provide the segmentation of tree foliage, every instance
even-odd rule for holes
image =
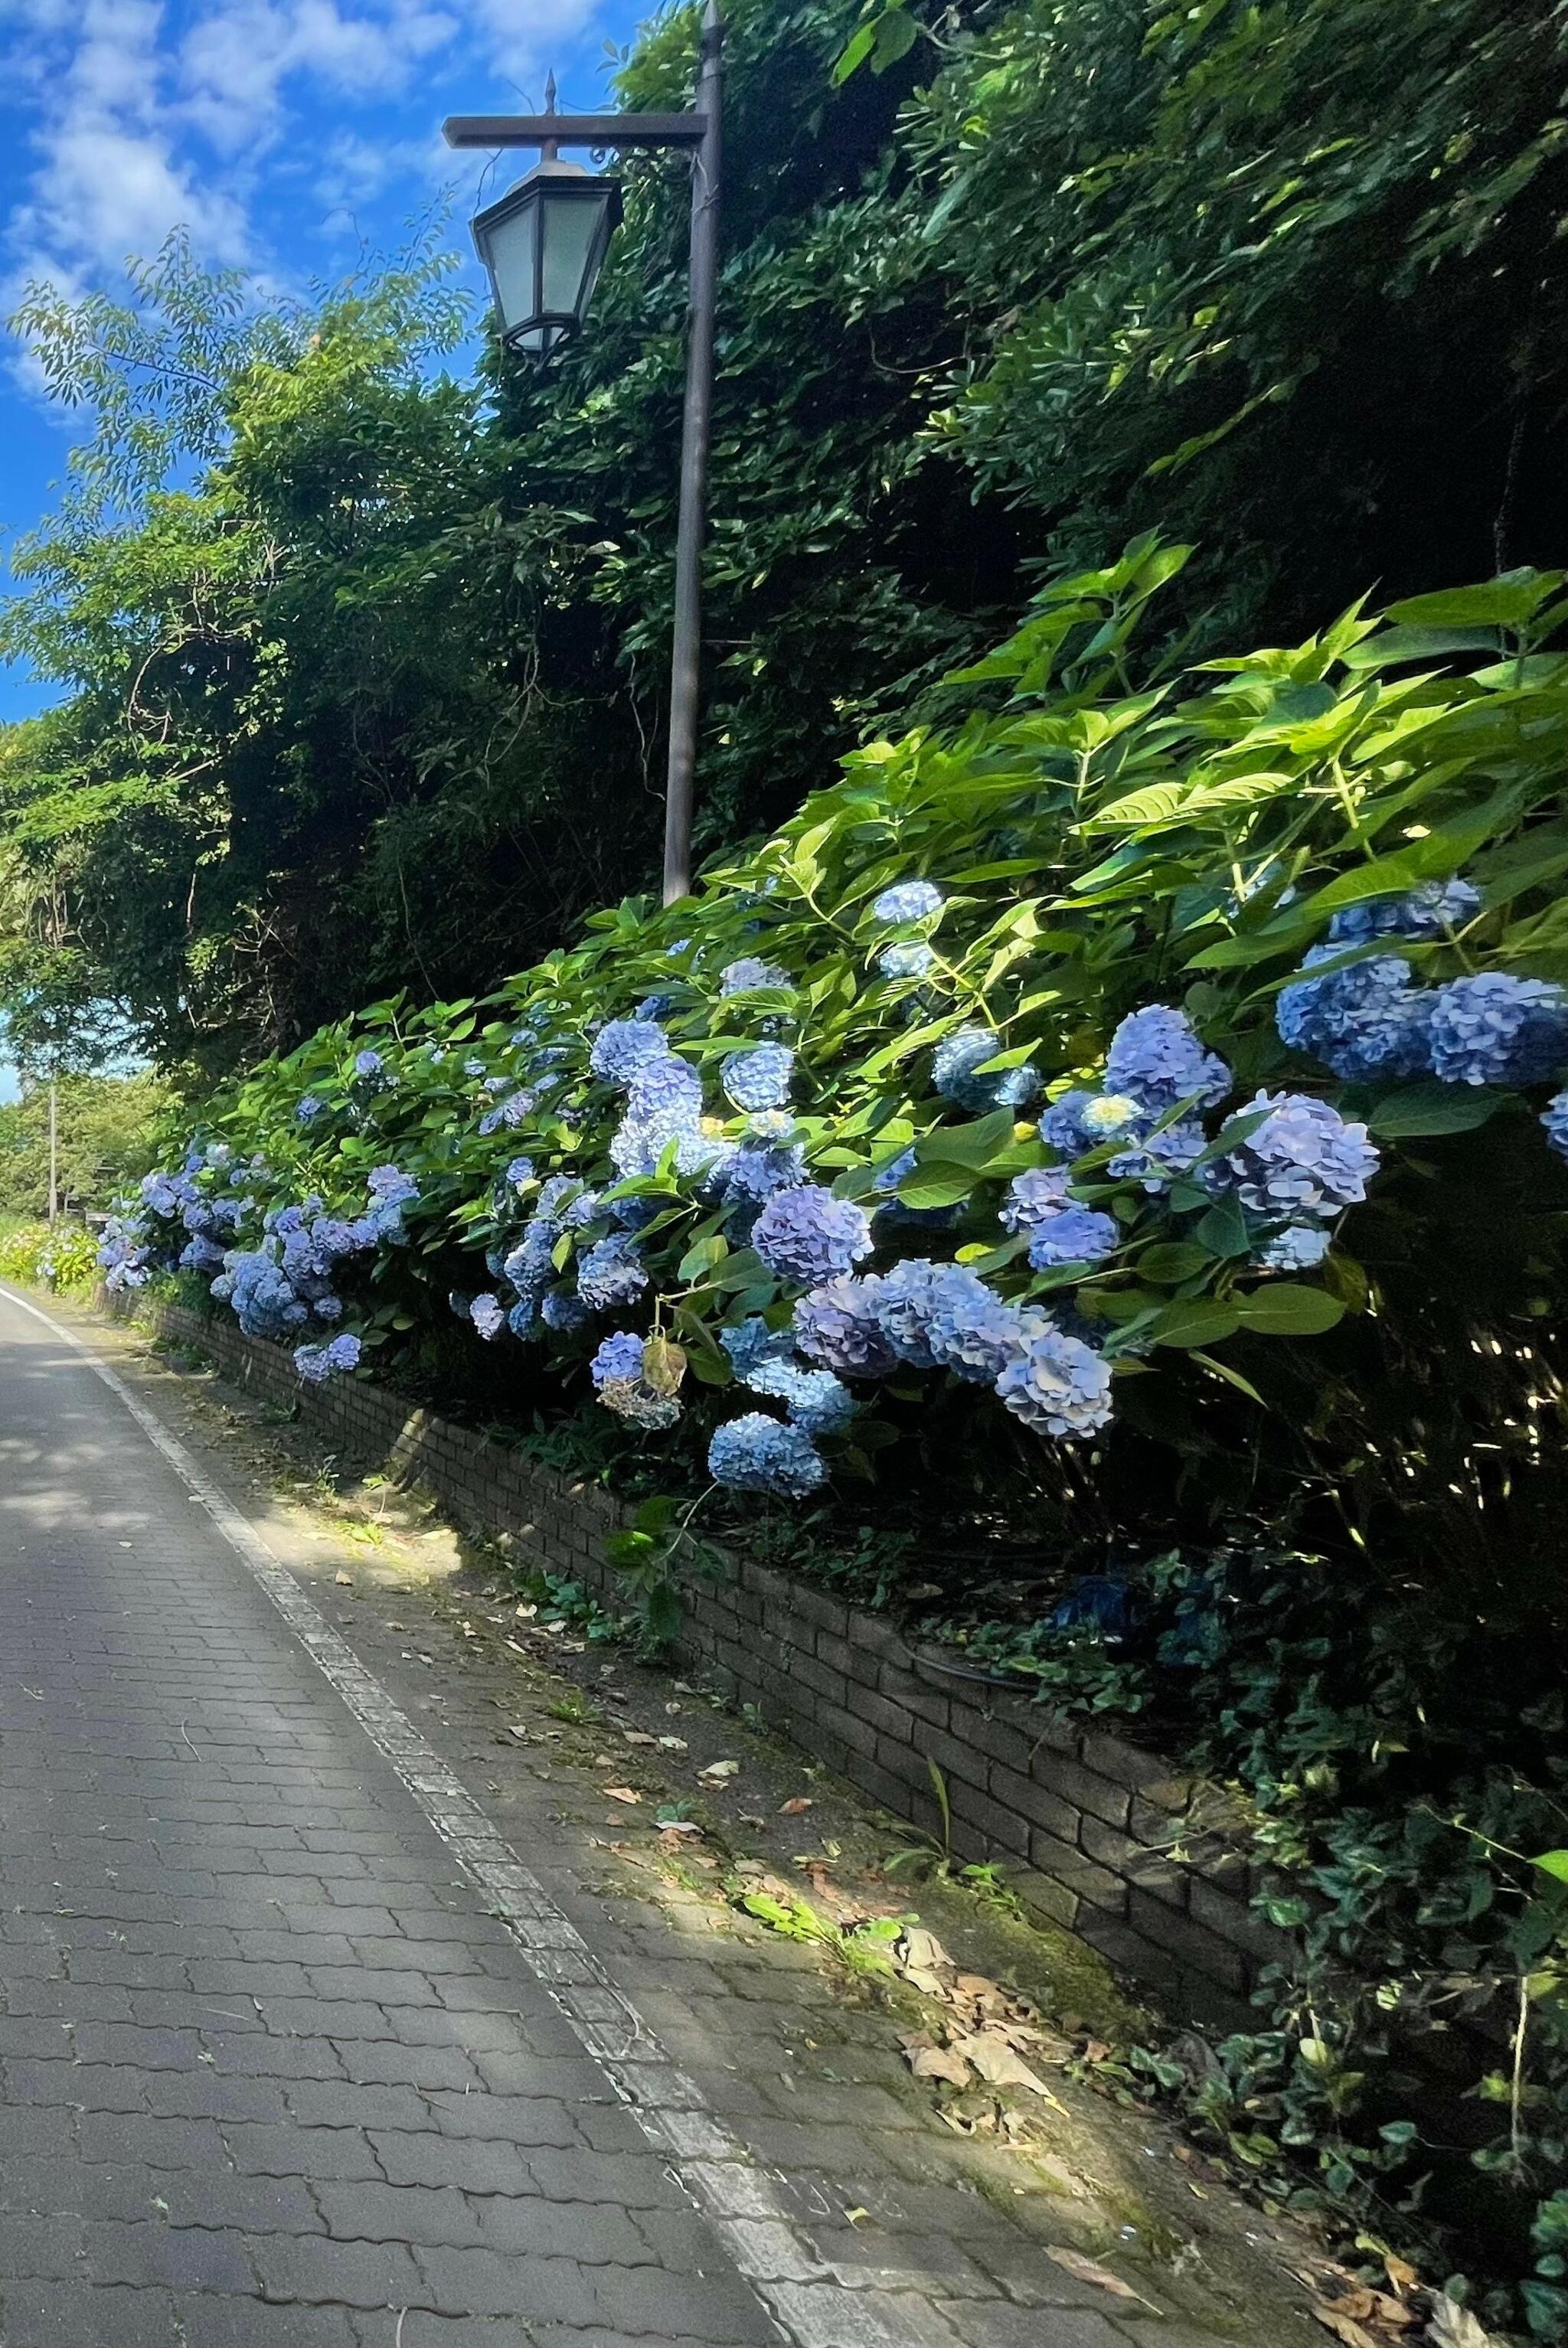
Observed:
[[[700,824],[707,850],[781,819],[847,748],[904,710],[1023,606],[1034,569],[1054,556],[1088,564],[1150,522],[1200,543],[1170,618],[1174,633],[1285,640],[1378,580],[1389,595],[1556,553],[1562,534],[1562,16],[1478,0],[1431,0],[1418,40],[1383,0],[1231,1],[1151,18],[1135,0],[1034,0],[872,11],[861,42],[853,0],[740,0],[733,12]],[[544,375],[487,355],[471,381],[447,373],[459,324],[437,240],[364,280],[281,305],[176,245],[135,273],[127,301],[34,291],[19,316],[51,386],[92,419],[62,510],[31,541],[0,641],[63,686],[62,705],[5,741],[0,809],[10,892],[6,994],[118,1008],[158,1057],[217,1073],[297,1038],[370,990],[407,984],[427,999],[482,989],[652,870],[657,840],[684,324],[685,184],[678,163],[629,160],[626,213],[589,331]],[[642,36],[622,75],[628,104],[682,103],[696,55],[692,11],[677,8]]]

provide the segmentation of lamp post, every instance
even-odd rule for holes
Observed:
[[[598,149],[686,149],[693,162],[687,347],[676,547],[663,894],[666,905],[690,892],[691,829],[699,695],[701,579],[713,382],[720,165],[722,22],[717,0],[706,0],[695,107],[687,113],[556,114],[552,79],[542,115],[452,117],[443,124],[446,141],[457,148],[538,148],[541,160],[532,171],[472,222],[476,242],[490,276],[504,345],[544,359],[583,322],[620,209],[620,191],[614,181],[557,159],[562,144]]]

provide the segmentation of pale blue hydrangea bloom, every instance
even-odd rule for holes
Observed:
[[[1067,1263],[1098,1263],[1113,1251],[1119,1241],[1119,1227],[1111,1216],[1076,1202],[1068,1202],[1032,1230],[1027,1258],[1034,1270],[1044,1271]]]
[[[1026,1314],[1022,1345],[1017,1356],[1005,1366],[995,1385],[1004,1406],[1034,1430],[1057,1437],[1079,1440],[1098,1433],[1111,1418],[1110,1375],[1105,1361],[1092,1346],[1059,1328],[1043,1314]]]
[[[887,924],[908,924],[927,919],[938,911],[944,901],[942,891],[928,880],[915,880],[892,885],[882,891],[873,901],[872,913],[878,922]]]
[[[1480,892],[1470,882],[1457,879],[1446,882],[1429,881],[1405,895],[1362,900],[1334,913],[1329,925],[1328,939],[1343,943],[1367,942],[1379,937],[1397,935],[1414,940],[1434,939],[1463,928],[1481,911]]]
[[[997,1297],[977,1276],[958,1266],[942,1267],[944,1276],[932,1285],[930,1309],[923,1330],[924,1344],[934,1364],[972,1383],[994,1385],[1005,1367],[1023,1350],[1025,1323],[1017,1309]]]
[[[777,965],[758,957],[742,957],[727,966],[720,973],[719,992],[721,998],[768,988],[789,988],[792,983],[788,973]]]
[[[803,1148],[799,1145],[742,1147],[726,1158],[722,1169],[723,1195],[739,1204],[761,1204],[779,1192],[802,1186],[808,1179]]]
[[[630,1084],[625,1115],[610,1145],[611,1159],[623,1177],[655,1173],[664,1152],[673,1140],[677,1144],[676,1164],[681,1173],[696,1172],[715,1155],[716,1146],[701,1135],[702,1082],[699,1072],[687,1062],[669,1054],[645,1063]]]
[[[620,1087],[627,1086],[647,1064],[669,1056],[669,1046],[660,1028],[653,1021],[639,1016],[608,1022],[596,1035],[589,1056],[589,1070],[596,1077]]]
[[[1037,1072],[1026,1065],[978,1074],[985,1065],[1005,1048],[1000,1038],[986,1029],[970,1025],[952,1033],[937,1045],[933,1059],[933,1080],[938,1094],[976,1115],[1002,1107],[1023,1107],[1032,1099],[1040,1087]]]
[[[814,1439],[843,1430],[861,1406],[847,1387],[830,1370],[806,1367],[788,1359],[764,1359],[754,1365],[742,1381],[752,1390],[785,1403],[790,1420]]]
[[[1217,1190],[1233,1188],[1242,1203],[1255,1213],[1299,1219],[1328,1219],[1346,1207],[1361,1202],[1380,1159],[1364,1124],[1347,1121],[1328,1103],[1301,1095],[1262,1090],[1240,1115],[1268,1111],[1261,1126],[1207,1169],[1210,1187]]]
[[[603,1311],[632,1303],[648,1286],[648,1275],[642,1263],[634,1237],[621,1233],[601,1240],[584,1252],[578,1266],[577,1292],[591,1311]]]
[[[1289,1047],[1319,1058],[1346,1082],[1411,1076],[1429,1066],[1431,1014],[1436,997],[1431,990],[1412,987],[1409,964],[1399,955],[1377,955],[1315,978],[1304,978],[1280,991],[1274,1021],[1281,1038]],[[1332,942],[1309,950],[1303,965],[1308,970],[1337,958],[1346,949]]]
[[[358,1366],[362,1349],[360,1337],[351,1334],[342,1334],[324,1344],[302,1345],[294,1352],[294,1362],[297,1374],[306,1383],[320,1385],[335,1375],[351,1372]]]
[[[547,1290],[540,1303],[540,1311],[545,1325],[553,1331],[565,1332],[582,1326],[588,1318],[588,1308],[570,1286],[561,1285]]]
[[[1289,1224],[1268,1240],[1254,1259],[1259,1268],[1265,1271],[1295,1273],[1317,1268],[1327,1256],[1332,1236],[1322,1225],[1311,1223]]]
[[[364,1082],[379,1083],[387,1081],[385,1064],[380,1055],[372,1049],[363,1049],[355,1056],[354,1066],[356,1076]]]
[[[1075,1159],[1125,1134],[1142,1135],[1150,1121],[1150,1109],[1129,1095],[1107,1095],[1079,1087],[1068,1090],[1047,1107],[1037,1122],[1040,1138],[1067,1159]]]
[[[1172,1176],[1189,1170],[1206,1147],[1208,1138],[1197,1118],[1179,1119],[1149,1136],[1147,1139],[1109,1158],[1106,1171],[1112,1179],[1139,1181],[1145,1191],[1154,1196],[1169,1189]]]
[[[1163,1112],[1193,1097],[1205,1104],[1218,1103],[1232,1088],[1233,1079],[1227,1065],[1202,1044],[1185,1013],[1165,1005],[1151,1005],[1126,1016],[1115,1030],[1106,1061],[1105,1087],[1111,1095],[1130,1095],[1146,1107]]]
[[[1457,979],[1436,990],[1430,1026],[1432,1068],[1442,1081],[1472,1085],[1533,1085],[1557,1076],[1568,1061],[1568,994],[1555,983],[1500,972]]]
[[[721,1080],[730,1101],[741,1111],[762,1112],[777,1110],[789,1101],[795,1057],[788,1047],[776,1042],[766,1042],[751,1049],[728,1055],[722,1064]]]
[[[738,1380],[748,1381],[753,1372],[764,1363],[787,1359],[794,1349],[789,1330],[774,1331],[761,1315],[752,1315],[740,1323],[718,1329],[718,1339]]]
[[[295,1107],[294,1114],[295,1120],[302,1125],[308,1124],[324,1113],[326,1104],[317,1097],[307,1095],[300,1099]]]
[[[520,1089],[511,1092],[499,1102],[480,1118],[479,1129],[481,1138],[488,1138],[498,1130],[511,1128],[524,1122],[537,1106],[538,1095],[534,1090]]]
[[[590,1375],[596,1391],[608,1380],[636,1381],[642,1378],[645,1341],[635,1334],[618,1332],[603,1339],[590,1363]]]
[[[1541,1121],[1546,1131],[1550,1147],[1560,1156],[1568,1160],[1568,1088],[1553,1097],[1542,1115]]]
[[[1010,1181],[999,1209],[999,1219],[1005,1230],[1015,1234],[1035,1229],[1062,1209],[1068,1199],[1068,1174],[1065,1169],[1029,1169]]]
[[[877,957],[877,968],[880,974],[890,981],[923,978],[934,966],[935,959],[934,950],[923,941],[902,941],[888,944]]]
[[[751,1242],[766,1267],[778,1276],[810,1288],[849,1270],[872,1250],[870,1224],[862,1210],[852,1200],[839,1199],[820,1186],[806,1185],[779,1191],[768,1200],[752,1231]]]
[[[796,1130],[796,1120],[792,1111],[786,1108],[767,1108],[755,1113],[748,1118],[745,1129],[748,1139],[772,1145],[789,1142]]]
[[[521,1296],[510,1309],[507,1315],[508,1327],[514,1337],[524,1341],[537,1334],[538,1306],[532,1296]]]
[[[489,1292],[475,1295],[469,1303],[469,1317],[478,1334],[488,1342],[497,1339],[506,1325],[506,1312],[500,1299]]]
[[[533,1160],[525,1156],[520,1156],[511,1160],[505,1170],[505,1182],[509,1188],[521,1190],[533,1179],[534,1171]]]
[[[482,1059],[470,1057],[463,1062],[463,1073],[470,1077],[483,1077],[487,1072],[487,1065]]]
[[[795,1303],[793,1321],[795,1342],[802,1354],[841,1375],[873,1376],[885,1375],[897,1365],[898,1356],[880,1321],[881,1280],[872,1275],[860,1278],[841,1276],[816,1288]]]
[[[708,1471],[715,1480],[727,1488],[790,1498],[805,1498],[826,1480],[826,1468],[806,1432],[801,1428],[753,1411],[718,1426],[714,1435],[708,1451]]]

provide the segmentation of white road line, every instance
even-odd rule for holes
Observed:
[[[709,2108],[569,1920],[493,1826],[454,1773],[320,1612],[269,1545],[178,1439],[86,1342],[26,1298],[0,1284],[0,1297],[33,1317],[83,1357],[198,1499],[501,1921],[577,2036],[697,2209],[705,2215],[783,2340],[799,2348],[839,2348],[851,2328],[857,2348],[940,2348],[954,2337],[938,2315],[916,2300],[898,2308],[898,2329],[803,2237],[771,2177]]]

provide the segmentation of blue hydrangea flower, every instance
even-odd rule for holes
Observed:
[[[302,1345],[294,1352],[295,1371],[305,1383],[320,1385],[335,1375],[351,1372],[358,1366],[362,1351],[361,1339],[351,1334],[342,1334],[324,1344]]]
[[[367,1179],[367,1189],[374,1203],[378,1206],[387,1207],[407,1204],[418,1199],[418,1189],[416,1179],[393,1165],[385,1165],[373,1169]]]
[[[1208,1169],[1212,1189],[1233,1188],[1242,1203],[1253,1212],[1295,1220],[1330,1219],[1342,1209],[1365,1200],[1367,1182],[1378,1169],[1379,1154],[1364,1124],[1346,1121],[1328,1103],[1305,1096],[1262,1090],[1241,1114],[1268,1111],[1261,1126]]]
[[[572,1288],[561,1284],[547,1291],[540,1303],[540,1311],[545,1326],[557,1333],[570,1331],[583,1325],[588,1317],[588,1308]]]
[[[763,1493],[788,1498],[802,1498],[826,1481],[826,1468],[807,1433],[800,1427],[753,1411],[718,1426],[711,1439],[707,1470],[715,1480],[728,1488]]]
[[[385,1064],[380,1055],[372,1049],[363,1049],[356,1055],[354,1062],[355,1075],[363,1082],[379,1084],[387,1081]]]
[[[722,1064],[721,1076],[725,1091],[737,1108],[749,1113],[779,1110],[789,1098],[795,1056],[786,1045],[771,1041],[749,1050],[730,1054]]]
[[[718,1336],[737,1377],[747,1383],[762,1364],[789,1358],[794,1348],[789,1330],[774,1332],[760,1315],[753,1315],[739,1323],[719,1328]]]
[[[507,1324],[513,1336],[521,1340],[526,1340],[537,1334],[538,1306],[532,1296],[522,1296],[511,1306],[507,1314]]]
[[[1436,990],[1430,1023],[1431,1067],[1442,1081],[1472,1085],[1531,1085],[1549,1080],[1568,1062],[1568,994],[1555,983],[1497,972],[1457,979]]]
[[[804,1151],[799,1145],[742,1147],[727,1157],[721,1170],[724,1196],[741,1204],[762,1204],[779,1192],[800,1187],[808,1180]]]
[[[476,1332],[488,1342],[498,1338],[506,1325],[506,1312],[500,1299],[492,1293],[481,1292],[471,1299],[469,1305],[469,1317]]]
[[[198,1234],[191,1239],[178,1258],[178,1269],[197,1273],[218,1272],[223,1265],[224,1249],[204,1235]]]
[[[832,1373],[821,1368],[807,1368],[789,1359],[771,1359],[759,1362],[743,1380],[748,1388],[783,1402],[791,1421],[814,1439],[842,1431],[861,1406],[850,1391]]]
[[[1107,1364],[1093,1347],[1059,1328],[1043,1314],[1027,1315],[1021,1352],[1002,1369],[995,1388],[1005,1407],[1036,1431],[1062,1438],[1081,1439],[1098,1433],[1111,1417],[1110,1376]]]
[[[884,1375],[897,1366],[898,1356],[880,1321],[881,1281],[874,1275],[861,1278],[839,1277],[815,1289],[796,1303],[792,1323],[796,1345],[803,1354],[842,1376]]]
[[[669,993],[654,993],[645,997],[635,1005],[633,1014],[633,1021],[645,1023],[661,1022],[668,1016],[675,1004],[676,996]]]
[[[1114,1251],[1120,1236],[1113,1217],[1075,1202],[1066,1204],[1031,1231],[1027,1260],[1035,1270],[1043,1271],[1066,1263],[1099,1262]]]
[[[631,1303],[648,1286],[648,1275],[638,1256],[635,1240],[628,1234],[616,1234],[599,1241],[582,1256],[578,1271],[577,1291],[584,1304],[595,1313]]]
[[[1161,1113],[1189,1098],[1214,1105],[1231,1091],[1233,1080],[1228,1066],[1202,1044],[1184,1012],[1163,1005],[1151,1005],[1126,1016],[1115,1031],[1106,1062],[1105,1086],[1111,1095],[1128,1095]]]
[[[793,1113],[786,1108],[767,1108],[749,1116],[745,1128],[747,1138],[772,1145],[789,1142],[796,1129],[796,1122]]]
[[[923,941],[900,941],[887,945],[877,957],[877,968],[880,974],[890,981],[923,978],[935,963],[934,949]]]
[[[768,988],[790,988],[792,983],[787,972],[764,959],[754,957],[743,957],[727,965],[720,973],[719,990],[721,998]]]
[[[651,1062],[669,1056],[669,1046],[660,1028],[651,1020],[639,1016],[608,1022],[596,1035],[588,1059],[592,1075],[622,1088],[629,1085],[639,1072]]]
[[[1542,1115],[1541,1121],[1546,1131],[1550,1147],[1561,1157],[1568,1159],[1568,1088],[1553,1097]]]
[[[751,1234],[751,1243],[768,1269],[778,1276],[810,1288],[848,1271],[872,1250],[870,1224],[861,1209],[852,1200],[838,1199],[824,1187],[807,1185],[779,1191],[763,1207]]]
[[[1276,1030],[1288,1046],[1323,1060],[1336,1075],[1350,1082],[1412,1075],[1430,1065],[1429,1026],[1435,997],[1431,990],[1411,987],[1409,964],[1399,955],[1377,955],[1315,978],[1304,978],[1281,990],[1276,1005]],[[1303,967],[1310,969],[1338,958],[1345,948],[1332,942],[1308,951]]]
[[[1258,1267],[1264,1271],[1294,1273],[1317,1268],[1326,1257],[1331,1242],[1330,1232],[1321,1225],[1311,1223],[1289,1224],[1268,1240],[1255,1258]]]
[[[1328,939],[1344,944],[1367,942],[1383,936],[1397,935],[1414,940],[1431,939],[1462,929],[1481,911],[1480,892],[1470,882],[1457,879],[1446,882],[1428,881],[1406,895],[1363,900],[1335,912],[1329,925]]]
[[[479,1128],[481,1138],[488,1138],[496,1131],[514,1128],[525,1121],[539,1103],[537,1091],[520,1089],[509,1093],[480,1118]]]
[[[643,1372],[645,1339],[632,1333],[617,1332],[603,1340],[590,1364],[590,1375],[596,1391],[608,1380],[640,1381]]]
[[[487,1072],[487,1064],[480,1058],[468,1058],[463,1063],[463,1072],[470,1077],[483,1077]]]
[[[519,1156],[509,1162],[505,1171],[504,1180],[509,1188],[521,1190],[533,1179],[534,1171],[533,1160],[525,1156]]]
[[[1017,1310],[996,1296],[978,1276],[957,1265],[941,1266],[929,1290],[929,1308],[923,1326],[924,1347],[935,1366],[948,1370],[969,1382],[994,1385],[1005,1366],[1022,1350],[1025,1325]]]
[[[1109,1131],[1091,1140],[1082,1120],[1090,1105],[1103,1100],[1104,1097],[1078,1086],[1067,1091],[1047,1106],[1037,1123],[1040,1138],[1068,1159],[1077,1159],[1101,1141],[1116,1138]],[[1147,1122],[1148,1111],[1127,1097],[1116,1097],[1125,1103],[1127,1112],[1119,1129],[1139,1130]]]
[[[1031,1100],[1040,1086],[1037,1073],[1027,1065],[978,1074],[983,1066],[1005,1048],[1000,1038],[984,1027],[969,1026],[957,1030],[939,1042],[933,1057],[933,1079],[939,1095],[978,1115],[1003,1106],[1019,1107]]]
[[[625,1116],[612,1140],[609,1152],[619,1172],[625,1177],[654,1174],[669,1142],[676,1142],[676,1171],[695,1172],[712,1159],[717,1146],[701,1134],[702,1081],[698,1071],[686,1061],[667,1054],[644,1064],[629,1086]]]
[[[878,922],[887,924],[908,924],[927,919],[939,911],[944,901],[942,891],[928,880],[917,880],[892,885],[882,891],[873,901],[872,913]]]
[[[309,1124],[325,1111],[326,1104],[317,1097],[307,1095],[300,1099],[295,1107],[294,1113],[295,1120],[302,1125]]]
[[[1010,1181],[999,1209],[999,1219],[1005,1230],[1015,1234],[1035,1229],[1063,1208],[1068,1199],[1068,1174],[1065,1169],[1030,1169]]]
[[[1138,1181],[1146,1192],[1153,1196],[1169,1189],[1173,1175],[1189,1170],[1206,1147],[1208,1138],[1197,1118],[1177,1120],[1149,1135],[1147,1139],[1109,1158],[1106,1171],[1114,1180]]]

